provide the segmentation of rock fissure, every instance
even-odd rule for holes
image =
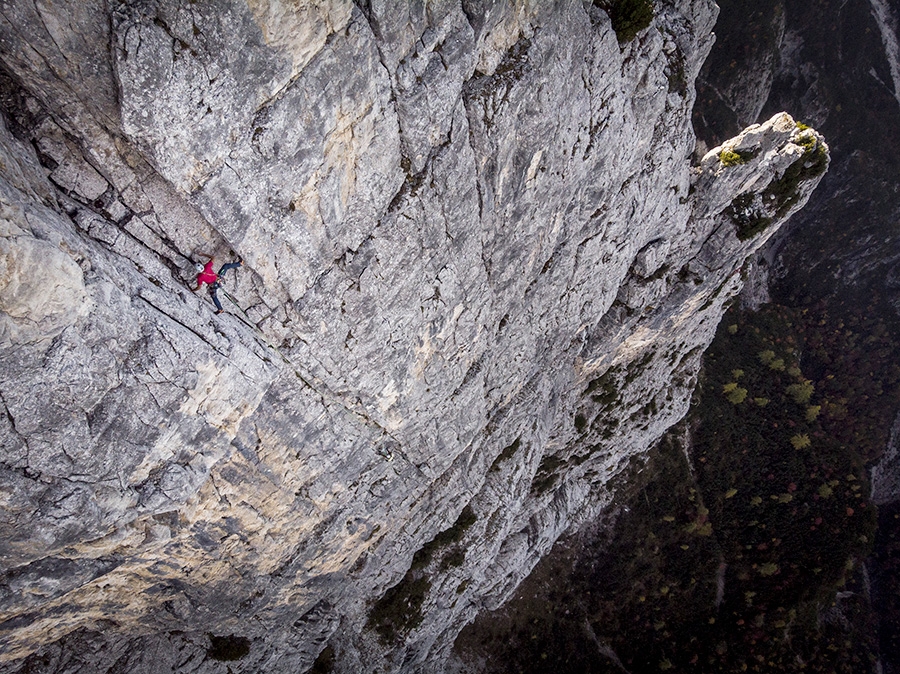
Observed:
[[[156,311],[175,323],[186,329],[198,339],[211,347],[224,358],[228,358],[229,354],[210,342],[202,333],[173,316],[155,304],[149,299],[140,293],[137,298],[141,300]]]

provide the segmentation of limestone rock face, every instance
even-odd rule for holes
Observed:
[[[169,0],[10,4],[0,19],[3,101],[9,130],[0,128],[0,388],[4,457],[0,463],[0,658],[6,671],[300,672],[330,645],[336,671],[440,671],[457,632],[481,609],[499,606],[563,532],[602,511],[650,444],[685,413],[699,360],[729,299],[741,289],[743,264],[808,197],[829,162],[824,139],[782,114],[749,129],[691,166],[693,83],[711,44],[716,7],[706,0],[657,2],[654,21],[630,43],[620,44],[605,12],[587,3],[192,2]],[[216,255],[220,265],[238,254],[245,264],[222,280],[226,314],[214,315],[207,297],[190,292],[194,260]]]

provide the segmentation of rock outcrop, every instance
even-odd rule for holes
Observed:
[[[500,605],[563,531],[601,512],[650,444],[685,413],[699,360],[729,299],[741,289],[743,264],[808,197],[829,162],[824,139],[783,114],[748,129],[691,166],[693,83],[710,46],[716,11],[712,2],[658,1],[651,25],[621,44],[605,10],[588,3],[309,3],[149,0],[140,2],[7,3],[0,17],[6,128],[0,130],[3,309],[0,350],[2,546],[0,550],[0,659],[8,671],[217,672],[303,672],[329,644],[337,671],[439,671],[456,634],[479,610]],[[225,281],[227,313],[216,317],[206,299],[190,292],[194,259],[234,254],[246,263]]]

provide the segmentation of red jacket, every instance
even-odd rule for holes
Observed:
[[[197,282],[198,288],[203,284],[211,285],[217,281],[218,276],[213,270],[214,261],[211,259],[206,264],[203,271],[197,275]]]

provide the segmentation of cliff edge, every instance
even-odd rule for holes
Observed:
[[[713,2],[656,2],[645,26],[623,27],[617,3],[427,3],[428,7],[362,2],[147,2],[8,3],[0,14],[0,81],[5,122],[0,132],[0,400],[4,457],[0,465],[0,660],[10,672],[304,672],[328,644],[336,671],[440,671],[456,633],[482,609],[499,606],[562,533],[604,510],[652,442],[685,414],[701,356],[728,302],[741,288],[745,262],[808,198],[830,161],[823,137],[782,113],[714,149],[692,168],[694,79],[712,43]],[[190,292],[194,260],[245,261],[224,279],[226,313],[216,316],[207,297]]]

